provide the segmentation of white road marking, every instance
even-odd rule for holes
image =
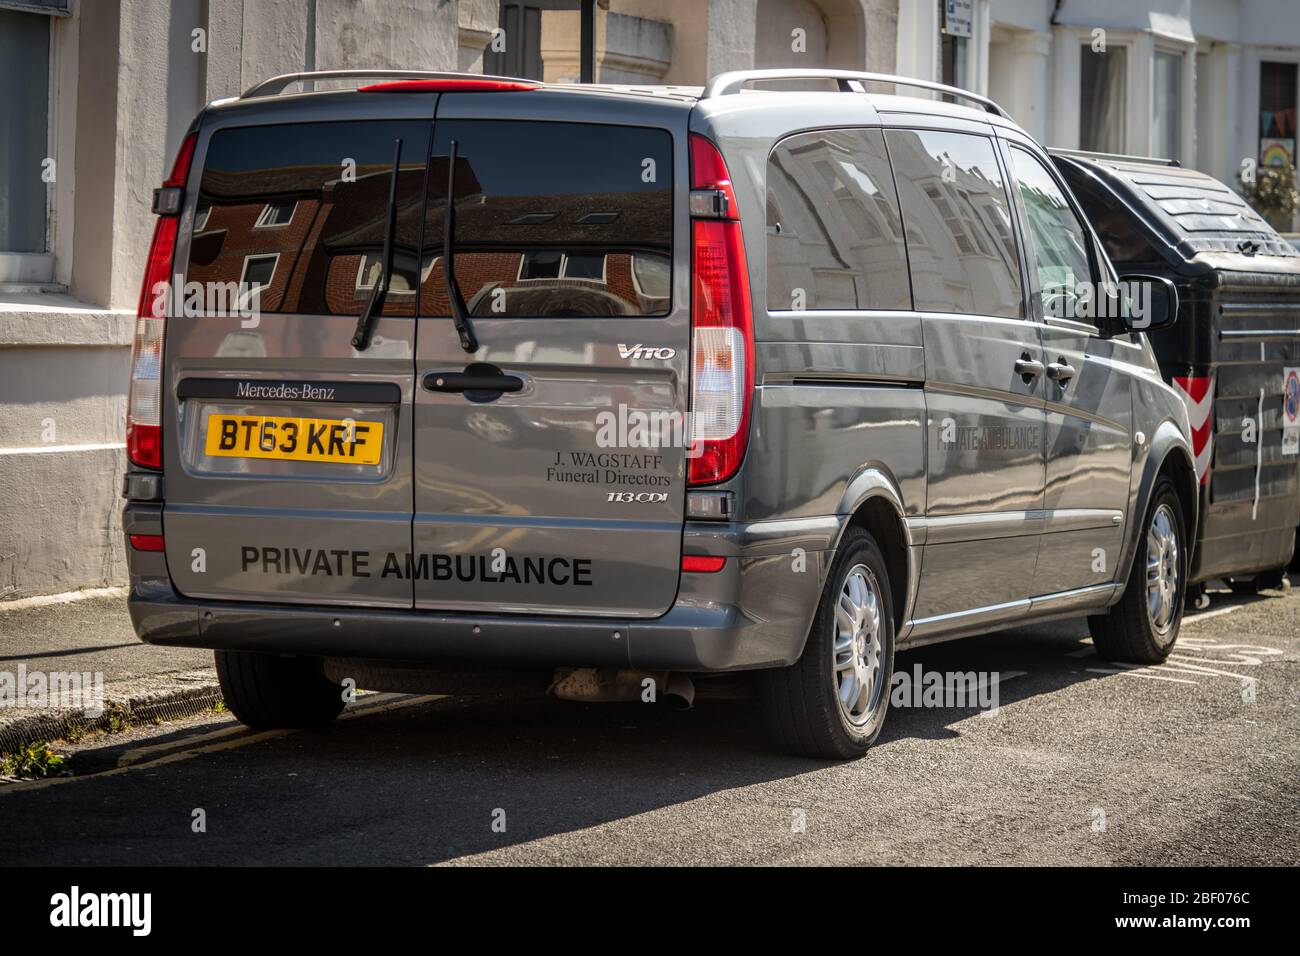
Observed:
[[[1184,616],[1182,622],[1184,625],[1235,612],[1242,609],[1245,605],[1234,605],[1226,607]]]
[[[1087,671],[1091,673],[1106,674],[1116,674],[1120,675],[1185,684],[1197,685],[1198,682],[1191,680],[1169,677],[1159,676],[1159,675],[1119,669],[1099,668],[1088,668]]]
[[[1261,658],[1253,655],[1282,655],[1281,651],[1256,645],[1234,644],[1219,645],[1212,639],[1191,639],[1186,642],[1192,650],[1204,653],[1222,652],[1232,654],[1237,660],[1227,660],[1172,653],[1166,661],[1158,665],[1141,665],[1118,662],[1107,668],[1087,668],[1092,673],[1116,674],[1197,685],[1200,681],[1160,675],[1173,673],[1193,675],[1199,677],[1222,677],[1244,684],[1257,684],[1259,679],[1249,675],[1220,669],[1209,665],[1258,666],[1262,664]],[[1241,651],[1255,652],[1247,655]]]

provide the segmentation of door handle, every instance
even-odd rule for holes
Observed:
[[[430,371],[423,378],[423,387],[431,392],[452,393],[463,393],[468,400],[478,402],[493,401],[503,393],[521,391],[524,383],[520,377],[504,373],[498,367],[485,363],[473,363],[461,371]]]
[[[1045,373],[1045,366],[1040,362],[1032,359],[1028,353],[1024,353],[1015,363],[1014,368],[1015,372],[1021,376],[1026,385],[1030,383]]]
[[[1049,379],[1061,383],[1064,387],[1076,374],[1076,369],[1064,361],[1064,359],[1059,359],[1058,362],[1047,364],[1047,375]]]

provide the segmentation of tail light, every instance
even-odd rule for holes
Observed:
[[[689,462],[689,483],[695,485],[722,482],[735,474],[745,454],[754,376],[754,344],[747,266],[737,207],[725,162],[714,144],[699,134],[690,134],[692,234],[692,304],[693,360],[691,406],[692,453]]]
[[[167,312],[179,218],[179,201],[170,204],[177,212],[158,216],[147,260],[138,307],[132,354],[127,414],[127,456],[134,466],[161,469],[161,451],[162,359],[165,317]],[[183,189],[187,180],[197,137],[195,133],[189,133],[181,144],[169,177],[163,184],[164,189]]]

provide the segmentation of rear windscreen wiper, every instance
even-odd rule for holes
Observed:
[[[397,184],[400,166],[402,140],[395,139],[395,150],[390,183],[380,275],[376,279],[370,295],[359,317],[351,344],[356,351],[363,351],[368,348],[376,312],[380,311],[389,289],[393,267],[394,243],[397,214]]]
[[[449,145],[447,195],[447,206],[444,223],[443,250],[443,269],[454,326],[458,334],[461,346],[468,354],[478,351],[478,343],[462,296],[454,276],[454,252],[453,248],[454,226],[454,193],[457,150],[457,141],[451,140]]]

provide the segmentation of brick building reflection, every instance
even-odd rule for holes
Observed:
[[[456,275],[471,314],[514,316],[652,315],[664,313],[668,306],[671,222],[671,191],[544,195],[485,195],[468,158],[457,159]],[[380,272],[391,167],[379,164],[357,167],[355,181],[344,180],[337,163],[242,171],[205,171],[186,279],[206,283],[244,283],[261,287],[261,311],[269,313],[358,314]],[[446,158],[435,157],[428,168],[428,214],[421,216],[425,195],[424,166],[407,163],[400,168],[393,276],[383,315],[414,316],[418,286],[421,315],[449,315],[441,258],[447,173]]]

